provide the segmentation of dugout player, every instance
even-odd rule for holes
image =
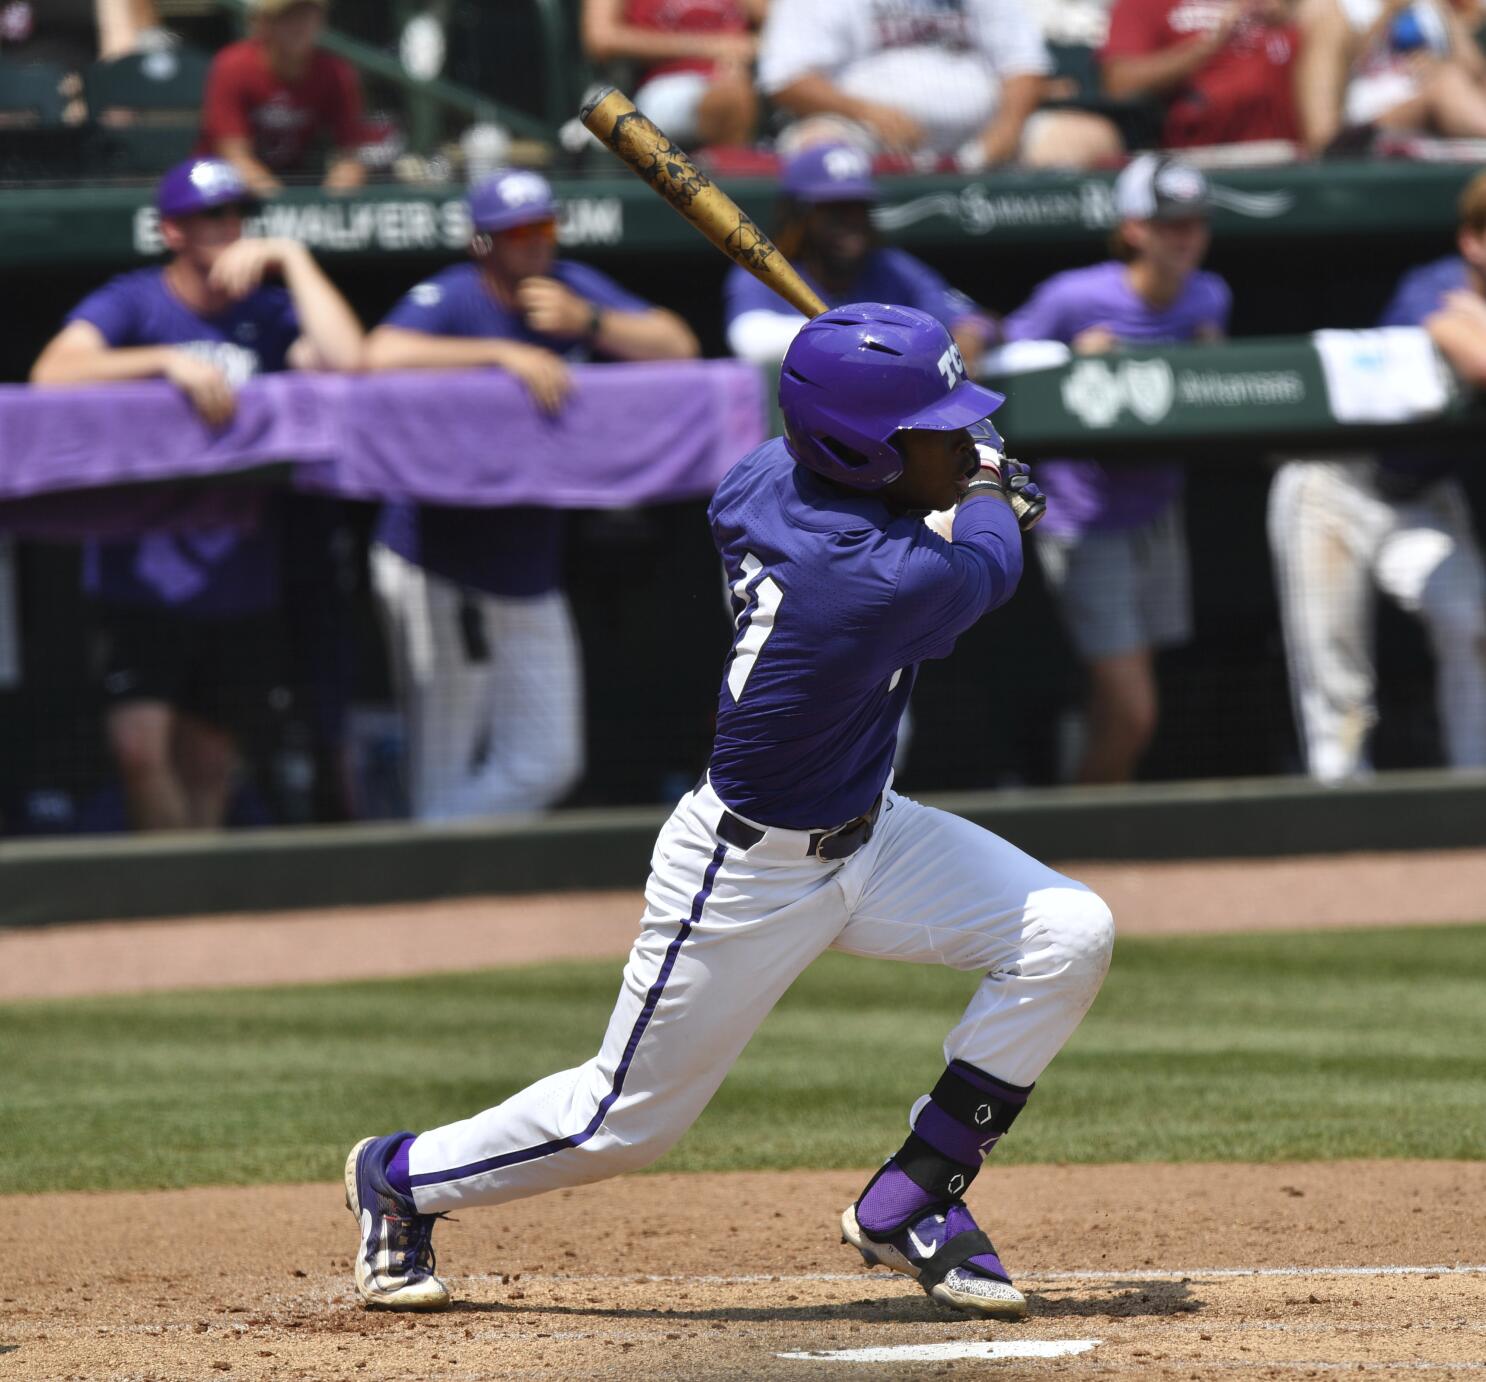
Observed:
[[[986,1155],[1019,1115],[1037,1079],[1092,1003],[1110,960],[1114,924],[1099,897],[974,824],[894,793],[890,773],[896,728],[922,660],[948,656],[958,636],[1013,595],[1022,569],[1022,536],[1004,490],[1023,484],[1025,467],[1004,461],[988,417],[1002,397],[969,382],[945,327],[917,310],[864,302],[830,310],[798,332],[783,362],[779,400],[787,432],[743,457],[722,481],[708,512],[733,595],[736,633],[719,692],[717,730],[708,770],[663,826],[653,856],[643,921],[599,1055],[580,1067],[551,1075],[475,1117],[418,1135],[395,1133],[358,1142],[345,1163],[346,1201],[359,1223],[355,1283],[366,1304],[396,1309],[443,1309],[450,1294],[434,1273],[433,1216],[464,1205],[495,1204],[636,1169],[663,1154],[698,1116],[761,1021],[801,971],[825,949],[951,966],[982,978],[945,1045],[946,1069],[910,1112],[911,1134],[841,1216],[842,1236],[868,1260],[911,1276],[938,1301],[986,1317],[1020,1319],[1027,1305],[962,1199]],[[927,512],[954,508],[952,543],[922,521]]]
[[[1486,767],[1486,577],[1455,455],[1388,451],[1375,456],[1290,461],[1277,471],[1269,496],[1268,527],[1277,576],[1293,704],[1309,774],[1326,783],[1370,772],[1369,739],[1377,718],[1373,641],[1375,588],[1425,623],[1435,655],[1437,709],[1447,764],[1458,769]],[[1459,374],[1478,388],[1486,383],[1486,174],[1477,174],[1459,199],[1458,253],[1406,272],[1380,319],[1379,326],[1424,326]]]
[[[388,628],[399,691],[409,724],[410,792],[413,816],[428,821],[544,809],[563,797],[581,775],[583,759],[582,677],[577,636],[561,579],[562,514],[550,508],[473,509],[395,504],[384,507],[372,556],[374,582]],[[572,384],[568,365],[584,361],[681,359],[698,355],[697,339],[679,316],[646,303],[594,268],[556,257],[557,207],[549,183],[533,172],[510,170],[495,174],[471,190],[471,261],[444,270],[411,290],[368,337],[368,367],[374,370],[494,367],[517,376],[543,411],[558,412]]]
[[[1036,549],[1088,678],[1085,743],[1076,778],[1082,782],[1121,782],[1132,778],[1156,728],[1158,713],[1154,652],[1187,641],[1191,631],[1189,575],[1181,501],[1183,471],[1175,464],[1111,468],[1089,460],[1054,460],[1039,465],[1036,476],[1049,498],[1049,520],[1039,530]],[[1115,183],[1115,257],[1105,263],[1059,273],[1038,286],[1028,302],[1005,320],[1008,340],[1061,340],[1083,355],[1116,352],[1126,343],[1215,342],[1226,334],[1232,294],[1220,277],[1199,267],[1209,247],[1209,185],[1200,170],[1168,156],[1143,154],[1126,166]]]
[[[102,679],[108,743],[121,773],[131,822],[139,829],[212,828],[225,821],[242,722],[266,704],[279,637],[278,527],[245,496],[242,523],[87,545],[84,562],[85,587],[94,599],[107,647]],[[36,385],[75,385],[163,377],[177,385],[208,424],[224,425],[235,411],[235,389],[257,374],[292,368],[352,371],[360,366],[364,334],[354,314],[302,245],[286,239],[243,239],[243,217],[253,198],[237,170],[219,159],[194,159],[174,167],[160,181],[155,198],[170,262],[118,276],[79,303],[32,367]]]
[[[776,218],[775,243],[828,306],[866,300],[900,303],[929,313],[950,330],[969,374],[975,376],[983,351],[1000,336],[996,320],[927,265],[900,249],[881,247],[871,223],[871,210],[881,198],[866,154],[848,144],[830,143],[809,146],[784,162],[780,174],[781,203]],[[805,319],[742,267],[734,265],[725,280],[725,315],[728,344],[734,355],[768,367],[777,364]]]

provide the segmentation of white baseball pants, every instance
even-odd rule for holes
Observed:
[[[567,599],[561,589],[530,597],[500,597],[465,588],[419,567],[380,543],[370,553],[372,577],[387,634],[397,688],[407,724],[410,806],[416,820],[435,821],[547,809],[570,790],[583,770],[583,693],[579,643]]]
[[[1437,703],[1447,762],[1457,768],[1486,766],[1486,579],[1465,496],[1453,480],[1440,481],[1411,502],[1383,499],[1373,486],[1370,461],[1289,461],[1276,472],[1268,502],[1269,539],[1276,569],[1292,697],[1309,773],[1326,782],[1368,771],[1367,738],[1377,718],[1373,599],[1376,587],[1426,624],[1436,659]]]
[[[622,988],[600,1051],[584,1065],[548,1076],[482,1114],[418,1135],[410,1151],[411,1184],[421,1213],[504,1202],[633,1170],[654,1160],[674,1144],[699,1115],[760,1023],[805,966],[828,947],[858,955],[944,965],[984,974],[965,1012],[945,1041],[945,1060],[961,1059],[1007,1083],[1030,1086],[1069,1037],[1095,997],[1110,961],[1114,922],[1099,896],[968,821],[889,792],[872,839],[844,862],[808,857],[805,832],[772,829],[747,852],[718,839],[717,828],[724,807],[708,784],[684,797],[660,833],[653,855],[642,928],[624,971]],[[906,1011],[883,1019],[914,1022]],[[864,1164],[881,1153],[863,1146]]]

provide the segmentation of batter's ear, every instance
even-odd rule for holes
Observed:
[[[172,218],[167,217],[161,219],[159,226],[161,237],[167,249],[173,253],[179,253],[185,245],[185,237],[178,221]]]

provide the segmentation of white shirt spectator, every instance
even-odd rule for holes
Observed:
[[[953,153],[995,115],[1002,81],[1016,75],[1045,75],[1052,68],[1040,31],[1023,0],[791,0],[773,0],[762,36],[758,69],[758,86],[767,93],[776,93],[810,72],[819,72],[852,97],[896,106],[922,124],[928,144],[939,153]]]

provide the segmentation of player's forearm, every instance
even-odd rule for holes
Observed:
[[[30,375],[31,384],[45,387],[97,383],[118,382],[165,376],[177,348],[168,346],[106,348],[99,351],[45,350],[35,363]]]
[[[1464,383],[1476,389],[1486,388],[1486,327],[1456,312],[1442,311],[1434,314],[1426,320],[1425,327],[1432,341]]]
[[[446,337],[400,328],[378,327],[368,337],[364,354],[366,369],[373,371],[473,368],[504,364],[509,358],[509,342],[482,338]]]
[[[271,195],[281,190],[281,184],[275,174],[253,154],[250,141],[243,137],[231,136],[216,140],[215,155],[233,164],[252,190],[263,195]]]
[[[309,253],[305,251],[293,255],[285,261],[283,273],[305,338],[313,348],[319,367],[340,372],[358,371],[364,365],[365,334],[358,318]]]
[[[597,329],[591,337],[595,351],[614,359],[633,361],[695,358],[700,352],[699,344],[693,332],[680,317],[664,309],[653,309],[643,312],[625,312],[599,309],[597,317]]]
[[[735,356],[761,366],[778,365],[806,319],[798,313],[757,309],[742,313],[727,326],[728,346]]]
[[[962,500],[955,513],[953,552],[955,559],[979,564],[979,573],[972,572],[966,577],[970,582],[979,581],[981,589],[971,600],[975,619],[1009,601],[1018,586],[1024,568],[1024,552],[1022,534],[1014,511],[1004,495],[982,490]]]
[[[1182,44],[1146,55],[1109,57],[1103,65],[1102,82],[1105,94],[1114,99],[1126,99],[1165,94],[1181,85],[1213,56],[1216,47],[1207,35],[1196,37]]]

